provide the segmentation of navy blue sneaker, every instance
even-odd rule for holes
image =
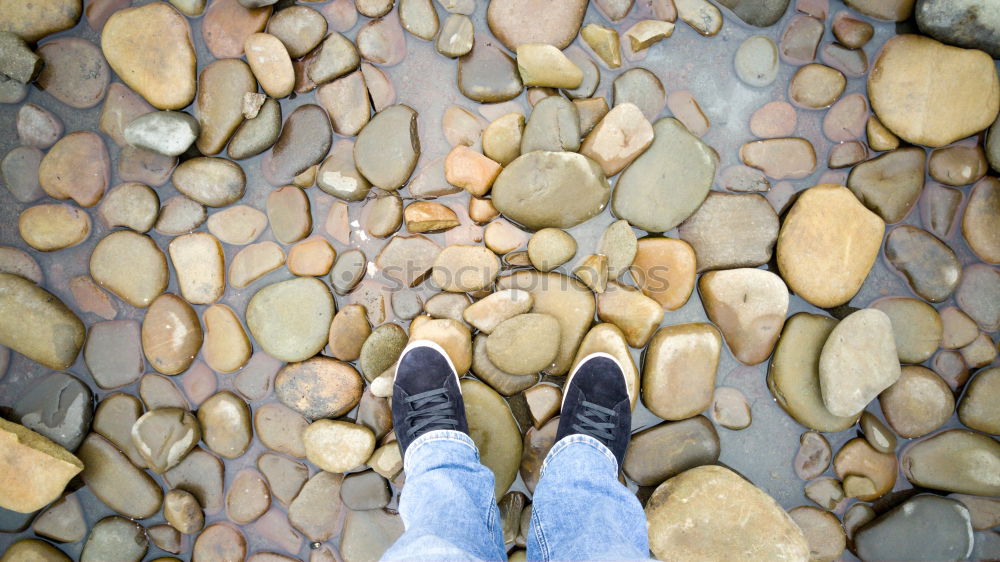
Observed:
[[[564,387],[560,418],[556,441],[568,435],[581,434],[593,437],[608,447],[617,459],[620,470],[630,437],[631,421],[631,407],[624,372],[618,360],[607,353],[597,352],[584,357],[569,376],[568,381]]]
[[[407,345],[401,354],[397,364],[392,403],[392,414],[396,439],[403,455],[410,444],[420,436],[432,430],[445,429],[469,433],[458,374],[446,352],[435,342],[428,340],[415,340]]]

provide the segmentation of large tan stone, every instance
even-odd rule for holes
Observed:
[[[0,344],[52,369],[65,369],[73,364],[84,341],[84,326],[77,316],[56,297],[28,280],[14,274],[0,273]]]
[[[131,88],[141,95],[151,104],[160,109],[183,109],[194,99],[196,88],[196,55],[192,44],[190,27],[186,18],[170,5],[164,2],[155,2],[145,5],[116,12],[108,20],[101,35],[101,46],[105,57],[116,74]]]
[[[34,42],[50,34],[72,28],[79,20],[82,13],[83,4],[82,0],[37,0],[33,1],[17,0],[0,0],[0,31],[10,31],[28,42]]]
[[[866,209],[846,187],[827,184],[822,184],[802,192],[786,217],[779,232],[776,251],[778,266],[783,279],[792,291],[815,306],[829,308],[848,302],[859,290],[878,255],[884,232],[884,224],[878,216]]]
[[[773,498],[733,472],[720,466],[700,466],[684,472],[661,484],[649,499],[645,510],[648,522],[649,542],[652,553],[660,560],[715,560],[724,561],[745,559],[766,560],[808,560],[810,553],[809,547],[800,529]]]
[[[83,463],[63,448],[46,438],[22,426],[0,418],[0,507],[22,513],[32,513],[53,501],[62,493],[67,483],[83,469]]]
[[[909,142],[934,147],[940,147],[984,130],[992,124],[1000,110],[1000,82],[993,59],[982,51],[948,46],[930,38],[917,35],[899,35],[886,42],[869,75],[868,88],[872,108],[882,123],[898,136]]]

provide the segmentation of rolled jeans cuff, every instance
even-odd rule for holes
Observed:
[[[449,430],[432,430],[422,435],[412,442],[408,448],[404,457],[404,471],[410,472],[409,464],[411,459],[416,458],[416,453],[420,448],[429,443],[439,441],[447,441],[460,443],[469,447],[473,452],[477,461],[479,461],[479,453],[475,444],[469,435],[461,431]]]
[[[580,434],[572,434],[564,437],[556,443],[549,452],[543,462],[540,474],[544,475],[549,464],[555,460],[565,449],[575,444],[580,444],[594,448],[608,459],[608,469],[616,479],[618,476],[618,463],[617,459],[608,447],[595,438],[588,435]]]

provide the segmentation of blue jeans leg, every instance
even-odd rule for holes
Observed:
[[[450,430],[434,430],[422,435],[411,444],[404,457],[405,481],[399,504],[399,510],[406,531],[383,556],[381,560],[507,560],[494,491],[494,477],[491,471],[480,463],[476,446],[467,434]]]
[[[568,435],[555,444],[546,457],[534,495],[527,549],[527,560],[649,560],[649,554],[646,518],[640,502],[618,479],[617,461],[609,449],[593,437],[585,435]]]

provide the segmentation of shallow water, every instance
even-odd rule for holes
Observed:
[[[635,65],[655,72],[668,91],[690,90],[711,122],[711,129],[702,139],[720,154],[720,171],[739,162],[739,146],[754,138],[747,126],[751,113],[769,101],[787,99],[787,84],[797,67],[782,63],[776,82],[765,88],[753,88],[739,81],[733,69],[733,53],[747,36],[764,34],[778,42],[787,23],[795,15],[794,0],[780,22],[767,29],[751,28],[723,8],[725,26],[716,37],[703,37],[678,20],[674,35],[653,46],[644,60],[626,64],[616,72],[601,67],[601,82],[595,95],[611,99],[611,81],[622,71]],[[740,388],[751,404],[754,423],[745,430],[733,431],[717,426],[723,452],[719,461],[742,474],[773,496],[785,508],[813,504],[803,496],[803,483],[791,469],[803,428],[775,404],[765,382],[767,362],[754,366],[742,366],[724,346],[716,385]],[[406,34],[408,54],[403,63],[385,69],[396,87],[397,101],[418,110],[422,153],[416,171],[450,149],[441,132],[441,118],[446,107],[456,104],[478,114],[476,103],[464,97],[455,86],[456,62],[435,53],[433,44]],[[91,208],[93,227],[88,241],[75,247],[46,254],[28,249],[17,232],[17,215],[31,204],[17,203],[7,190],[0,190],[0,244],[28,250],[45,271],[45,287],[75,309],[67,282],[74,277],[88,274],[88,260],[93,247],[108,231]],[[914,296],[904,279],[892,269],[882,254],[850,306],[861,308],[884,296]],[[797,191],[816,185],[829,170],[824,166],[832,143],[823,136],[822,119],[826,112],[799,109],[796,135],[806,138],[816,147],[817,170],[807,178],[790,181]],[[0,404],[7,406],[49,370],[14,353],[7,375],[0,380]],[[36,103],[60,116],[67,131],[95,130],[101,105],[87,110],[72,109],[34,87],[24,103]],[[600,216],[570,230],[581,248],[576,257],[556,270],[568,275],[596,244],[605,227],[614,220],[608,208]],[[240,202],[263,210],[267,194],[273,189],[260,174],[261,156],[239,162],[247,174],[247,193]],[[250,297],[261,287],[293,276],[283,267],[243,290],[228,288],[220,302],[242,314]],[[696,291],[686,305],[665,315],[663,325],[708,321]],[[18,145],[14,124],[18,104],[0,106],[0,154]],[[268,450],[257,439],[239,459],[226,460],[226,487],[241,468],[254,467],[257,456]],[[314,187],[309,189],[315,233],[321,231],[333,198]],[[875,26],[875,37],[863,48],[872,63],[881,45],[894,34],[909,30],[865,18]],[[353,233],[350,247],[330,240],[337,252],[359,246],[371,262],[386,240],[370,239],[359,229]],[[77,492],[84,506],[88,526],[113,513],[84,487]],[[947,242],[964,265],[977,262],[957,228]],[[214,59],[203,44],[200,17],[190,20],[199,58],[199,71]],[[633,415],[633,429],[649,427],[660,421],[640,404]],[[99,37],[83,20],[72,30],[49,38],[65,35],[80,36],[99,44]],[[826,436],[835,451],[859,432],[856,427]],[[281,100],[283,118],[296,106],[314,101],[312,93]],[[273,550],[257,533],[247,531],[248,551]],[[821,311],[792,294],[789,314]],[[145,312],[120,303],[118,319],[142,320]],[[488,32],[485,21],[485,2],[481,2],[474,16],[477,33]],[[0,552],[17,539],[34,535],[29,531],[0,535]],[[97,400],[113,392],[138,393],[138,383],[109,392],[91,385]],[[68,371],[86,381],[90,380],[82,355]],[[865,78],[849,78],[845,93],[866,92]],[[117,150],[112,140],[105,138],[112,157],[112,186],[117,184]],[[636,9],[616,26],[622,33],[639,19]],[[233,375],[217,375],[218,390],[233,389]],[[169,184],[156,189],[162,203],[178,192]],[[609,23],[591,5],[584,22]],[[69,556],[78,557],[84,543],[59,545]],[[443,203],[466,202],[468,196],[464,193],[438,198]],[[915,208],[902,223],[920,226],[920,210]],[[361,203],[350,204],[352,226],[360,217]],[[829,23],[837,12],[845,8],[839,0],[831,0]],[[150,235],[164,249],[171,238],[151,231]],[[241,247],[224,245],[227,264]],[[434,293],[426,283],[416,289],[424,300]],[[911,487],[900,472],[894,491]],[[178,293],[176,274],[172,274],[167,292]],[[347,36],[352,38],[367,19],[362,16]],[[369,263],[370,278],[383,281],[373,263]],[[164,521],[160,514],[141,522],[147,526]],[[166,554],[152,546],[145,559]],[[309,544],[304,540],[298,556],[308,557]],[[227,518],[222,513],[206,518],[206,524]],[[527,113],[529,107],[524,94],[516,99]],[[444,245],[445,234],[431,234],[430,238]],[[253,404],[254,408],[277,399],[271,396]],[[834,41],[828,25],[822,42]],[[519,477],[511,489],[526,491]],[[956,414],[944,427],[959,427]],[[274,240],[269,229],[257,241]],[[353,300],[337,296],[338,308]],[[935,306],[939,309],[954,303],[951,299]],[[641,350],[631,350],[638,365]],[[846,180],[847,169],[834,172]],[[393,321],[391,309],[387,306],[387,321]],[[878,404],[871,404],[868,410],[878,412]],[[959,188],[967,195],[971,186]],[[205,306],[194,306],[200,315]],[[675,230],[664,235],[677,237]],[[574,44],[584,44],[578,36]]]

